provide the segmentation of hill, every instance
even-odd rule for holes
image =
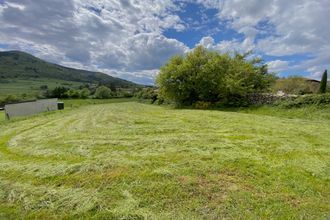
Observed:
[[[274,92],[282,91],[289,94],[298,94],[296,95],[305,94],[318,93],[320,85],[320,81],[299,76],[291,76],[287,78],[281,78],[277,79],[275,84],[274,84],[272,88]],[[330,91],[330,81],[328,81],[328,91]]]
[[[47,62],[31,55],[27,53],[19,51],[8,51],[6,52],[0,52],[0,83],[8,82],[8,80],[16,79],[38,79],[40,78],[45,79],[65,81],[73,82],[88,83],[101,84],[106,85],[110,87],[115,87],[126,88],[139,86],[132,82],[118,78],[113,77],[103,73],[70,68]]]

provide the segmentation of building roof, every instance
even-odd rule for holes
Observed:
[[[319,83],[321,82],[319,80],[311,79],[306,79],[306,81]]]
[[[48,98],[44,99],[34,99],[32,100],[18,101],[10,103],[6,103],[3,105],[10,105],[19,104],[26,103],[35,102],[41,100],[46,100],[59,99],[57,98]]]

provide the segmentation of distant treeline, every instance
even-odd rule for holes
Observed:
[[[35,99],[51,98],[70,99],[89,99],[87,98],[96,99],[100,99],[123,98],[129,98],[134,96],[143,90],[142,88],[110,88],[106,86],[102,85],[97,86],[90,84],[85,85],[81,86],[77,89],[72,88],[63,86],[59,86],[49,90],[47,84],[40,87],[42,91],[39,95],[33,98],[27,97],[24,93],[20,96],[12,95],[8,95],[0,100],[0,106],[4,106],[6,104],[15,103],[28,100]]]

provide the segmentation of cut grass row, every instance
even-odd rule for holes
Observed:
[[[203,218],[256,219],[295,219],[299,218],[314,219],[328,219],[330,214],[329,173],[330,150],[329,123],[326,117],[321,120],[317,117],[303,118],[292,113],[291,120],[282,113],[274,116],[271,109],[245,110],[248,114],[241,112],[182,110],[117,100],[113,103],[90,105],[92,101],[66,101],[66,106],[72,106],[68,110],[0,123],[0,218],[31,218],[48,219],[71,218],[112,218],[140,219],[144,218],[159,219],[199,219]],[[323,110],[325,115],[329,115],[329,110]]]

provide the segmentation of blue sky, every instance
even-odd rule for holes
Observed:
[[[244,39],[244,35],[237,32],[231,29],[226,27],[226,21],[219,22],[217,15],[219,10],[212,8],[205,8],[202,4],[194,3],[186,3],[182,9],[182,10],[177,13],[181,20],[186,24],[187,28],[182,31],[173,29],[169,29],[164,32],[164,35],[169,38],[174,38],[185,43],[185,44],[191,48],[194,48],[200,41],[203,37],[208,36],[212,36],[216,42],[224,40],[232,40],[233,38],[240,39]]]
[[[104,72],[108,74],[145,84],[153,84],[160,67],[172,56],[177,54],[184,55],[198,45],[221,52],[246,52],[252,50],[256,56],[261,56],[268,64],[270,71],[276,72],[279,76],[300,75],[311,78],[319,79],[323,71],[330,66],[330,29],[328,23],[328,16],[330,9],[330,0],[194,0],[146,0],[142,1],[132,0],[54,0],[50,1],[36,0],[0,0],[0,50],[20,50],[28,52],[43,59],[66,66]]]

